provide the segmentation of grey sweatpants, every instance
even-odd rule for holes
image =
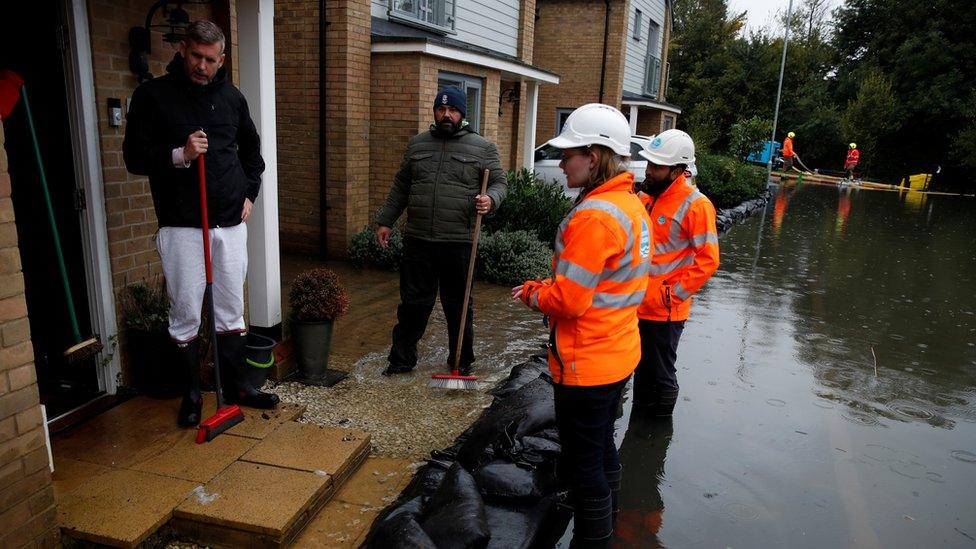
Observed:
[[[161,227],[157,236],[157,249],[160,255],[170,303],[169,320],[169,334],[174,341],[183,342],[191,340],[197,336],[201,320],[201,313],[206,286],[202,231],[198,228],[172,227]],[[216,329],[218,333],[244,331],[244,286],[247,268],[247,231],[245,223],[231,227],[210,229],[213,287]]]

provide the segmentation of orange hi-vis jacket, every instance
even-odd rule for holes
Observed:
[[[526,281],[521,298],[550,317],[549,365],[555,382],[565,385],[582,386],[605,385],[623,380],[633,372],[640,358],[640,340],[636,310],[647,288],[652,244],[649,218],[633,190],[633,175],[629,172],[615,176],[589,192],[567,215],[560,225],[556,238],[553,265],[554,280]]]
[[[653,230],[654,248],[649,283],[645,297],[638,309],[638,317],[645,320],[666,321],[684,321],[689,317],[693,294],[708,280],[719,266],[719,251],[715,209],[708,198],[686,182],[684,176],[680,176],[657,199],[641,192],[639,197],[650,214]]]
[[[785,157],[790,157],[794,156],[793,143],[792,138],[787,137],[784,141],[782,149],[782,155],[785,159]]]

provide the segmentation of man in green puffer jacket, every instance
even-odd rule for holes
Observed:
[[[433,105],[435,123],[426,131],[411,138],[387,199],[378,216],[376,234],[381,247],[387,246],[391,228],[403,212],[407,212],[400,272],[400,303],[385,375],[410,372],[417,364],[417,344],[422,337],[439,290],[449,334],[449,363],[453,365],[476,215],[487,214],[500,205],[506,194],[507,184],[500,162],[497,147],[470,129],[466,120],[466,96],[459,88],[449,87],[438,92]],[[461,373],[470,374],[474,359],[473,350],[472,305],[469,299],[460,360]],[[484,169],[490,170],[489,185],[485,195],[479,195]]]

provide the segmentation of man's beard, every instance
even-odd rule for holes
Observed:
[[[441,120],[436,122],[436,127],[438,131],[444,134],[452,134],[456,132],[459,128],[460,122],[456,123],[448,117],[446,117]]]
[[[665,177],[660,180],[655,180],[654,178],[645,176],[645,179],[642,186],[644,191],[648,194],[654,196],[658,196],[672,184],[674,180],[670,179],[670,171]]]

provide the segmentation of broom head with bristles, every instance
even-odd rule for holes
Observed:
[[[211,441],[217,436],[232,427],[244,421],[244,417],[243,413],[238,405],[230,405],[218,409],[214,415],[206,419],[200,423],[195,443],[200,444]]]
[[[64,356],[68,364],[73,364],[94,356],[103,350],[103,346],[97,337],[93,337],[89,339],[76,344],[71,347],[64,352]]]
[[[453,371],[451,374],[434,374],[427,387],[434,388],[460,390],[477,390],[478,386],[477,381],[479,377],[471,375],[460,375]]]

